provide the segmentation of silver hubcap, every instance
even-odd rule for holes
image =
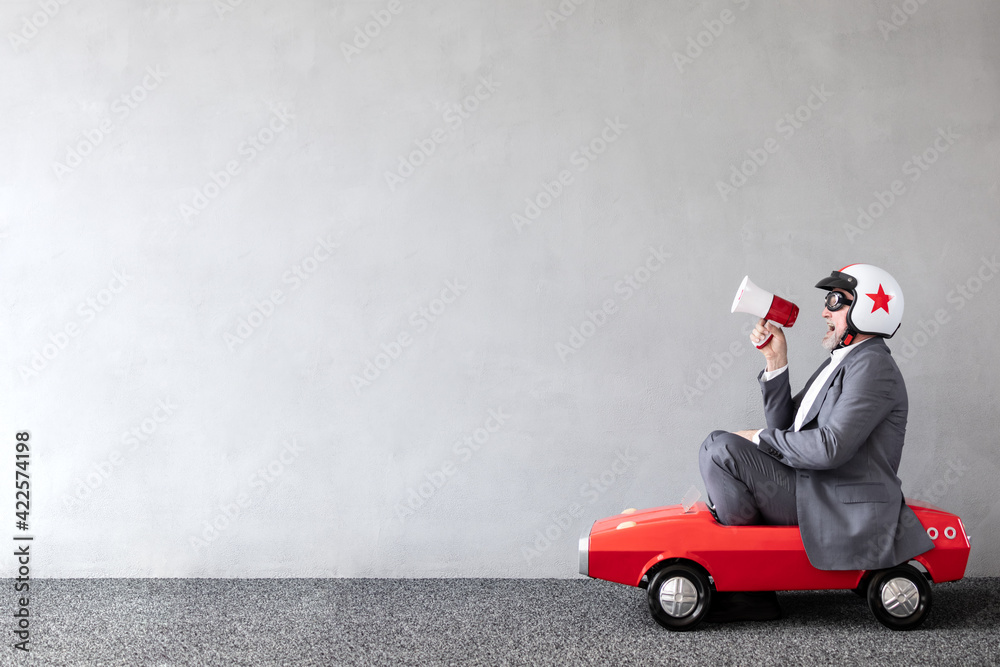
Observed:
[[[684,577],[679,576],[668,579],[661,587],[659,593],[660,604],[665,613],[676,618],[680,618],[689,615],[694,609],[698,601],[697,590],[691,581]]]
[[[896,577],[885,583],[881,592],[881,601],[888,613],[895,617],[902,618],[912,615],[916,610],[919,604],[919,592],[916,585],[906,577]]]

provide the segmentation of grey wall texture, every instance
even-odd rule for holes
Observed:
[[[1000,497],[997,493],[1000,157],[1000,4],[993,2],[854,1],[813,3],[514,0],[476,2],[208,0],[34,0],[1,4],[0,267],[7,380],[0,415],[6,441],[0,474],[12,484],[15,432],[30,431],[32,574],[39,577],[576,576],[576,538],[593,520],[625,509],[677,503],[692,489],[701,490],[696,450],[708,431],[763,426],[756,375],[763,361],[746,339],[752,316],[729,314],[730,302],[743,275],[799,304],[803,314],[788,333],[793,387],[799,388],[823,358],[820,278],[850,262],[870,262],[892,271],[907,294],[903,328],[889,343],[908,383],[911,416],[900,474],[905,491],[963,516],[974,543],[968,574],[1000,576]],[[11,488],[1,513],[15,534]],[[15,563],[5,548],[0,564],[10,573]]]

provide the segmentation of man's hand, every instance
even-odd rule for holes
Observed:
[[[733,433],[751,441],[759,429],[753,429],[749,430],[742,430],[733,432]]]
[[[750,340],[755,346],[770,334],[772,338],[760,351],[765,357],[767,363],[766,370],[771,371],[778,370],[787,364],[787,345],[783,329],[761,318],[750,335]]]

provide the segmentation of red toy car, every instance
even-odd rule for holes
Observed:
[[[797,526],[726,526],[719,523],[703,501],[694,504],[686,511],[682,504],[640,511],[628,510],[619,515],[596,521],[579,543],[581,575],[647,589],[649,607],[654,620],[669,630],[690,630],[697,626],[708,612],[713,591],[749,591],[851,589],[866,599],[876,619],[889,628],[900,630],[915,628],[923,621],[931,607],[930,581],[937,583],[960,580],[964,575],[970,550],[969,538],[959,517],[928,504],[907,500],[936,546],[913,559],[924,571],[908,563],[884,570],[818,570],[809,563]]]

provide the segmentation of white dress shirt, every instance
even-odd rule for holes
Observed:
[[[852,345],[847,347],[834,350],[831,354],[831,361],[815,379],[809,387],[799,406],[794,419],[793,430],[797,432],[801,429],[804,421],[825,382],[843,361],[857,346]],[[787,365],[773,371],[764,371],[762,376],[763,380],[768,381],[787,371]],[[764,429],[760,429],[753,435],[753,443],[759,444],[759,433]]]

